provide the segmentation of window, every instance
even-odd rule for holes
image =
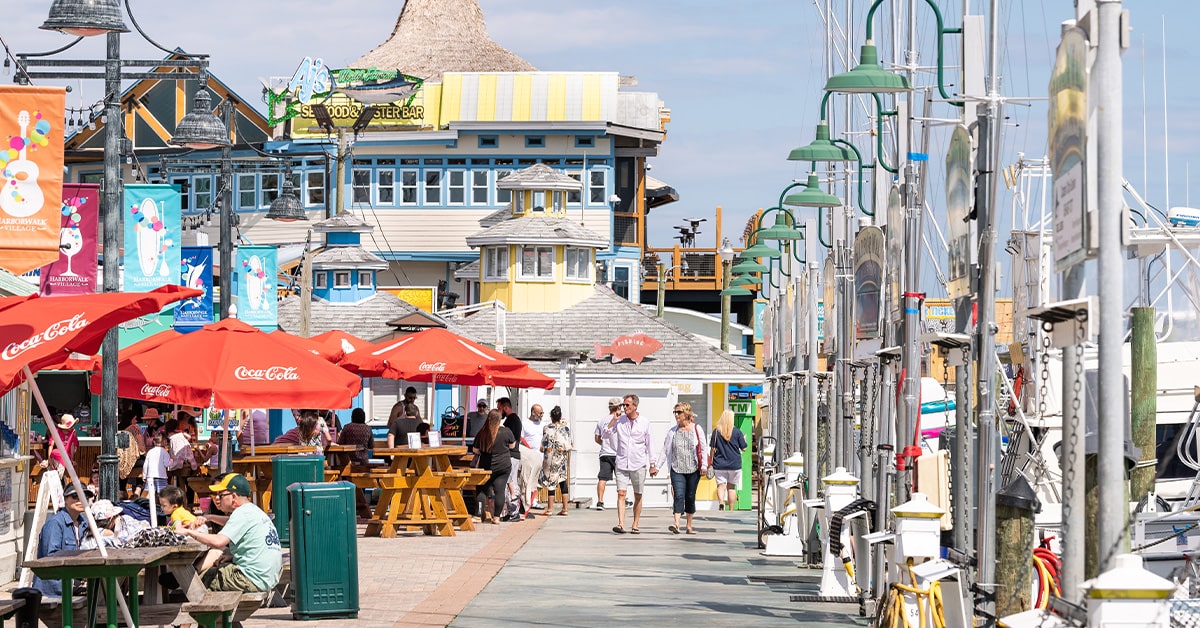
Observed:
[[[270,204],[280,195],[282,175],[278,174],[267,174],[265,173],[261,175],[261,183],[262,193],[260,203],[260,208],[269,208]]]
[[[476,205],[487,205],[489,194],[489,172],[486,170],[473,170],[471,173],[471,204]]]
[[[355,168],[352,172],[352,203],[356,203],[371,204],[371,170]]]
[[[600,204],[605,202],[605,193],[607,185],[607,171],[603,170],[591,170],[589,178],[589,203]]]
[[[545,213],[546,201],[544,191],[535,191],[531,194],[533,196],[531,212],[537,214]]]
[[[565,249],[565,276],[568,279],[581,280],[591,280],[591,249],[569,247]]]
[[[172,178],[170,182],[180,190],[181,211],[186,211],[190,210],[190,205],[189,201],[190,197],[189,191],[191,184],[190,179],[186,177],[181,177],[177,178]]]
[[[351,283],[350,271],[334,271],[334,288],[346,288],[350,287]]]
[[[363,288],[371,288],[373,284],[372,281],[372,271],[358,271],[358,287]]]
[[[575,146],[578,148],[591,148],[595,147],[595,137],[584,137],[576,136],[575,141]]]
[[[464,205],[466,200],[465,194],[466,182],[466,172],[462,170],[451,170],[447,172],[447,204],[454,205]]]
[[[552,246],[522,246],[520,256],[520,277],[526,279],[552,279],[555,260],[554,250]]]
[[[425,170],[425,197],[424,201],[426,205],[435,205],[441,203],[441,170]]]
[[[498,148],[498,136],[492,135],[484,135],[478,137],[478,148]]]
[[[257,208],[257,187],[256,176],[252,174],[242,174],[237,176],[238,200],[237,207],[241,209]]]
[[[564,207],[565,194],[560,191],[554,191],[552,194],[553,204],[553,208],[555,212],[560,214],[563,213]]]
[[[581,201],[582,189],[582,185],[579,190],[572,190],[567,193],[567,202],[571,205],[579,205]],[[569,172],[568,175],[569,176],[577,181],[581,181],[582,172]]]
[[[545,148],[545,140],[544,136],[528,136],[525,138],[526,148]]]
[[[507,246],[498,246],[494,247],[485,247],[483,255],[484,267],[483,280],[500,280],[505,281],[508,279],[509,265],[509,254]]]
[[[512,190],[496,188],[496,203],[499,205],[506,205],[512,201]],[[514,172],[510,169],[499,169],[495,171],[495,177],[497,183]]]
[[[621,265],[614,267],[614,279],[611,287],[617,295],[625,299],[630,299],[630,283],[631,269],[627,266]]]
[[[325,170],[310,170],[305,173],[306,184],[305,193],[305,205],[325,205]]]
[[[316,272],[313,276],[314,286],[313,284],[314,289],[324,289],[328,287],[328,283],[327,272]]]
[[[195,209],[198,211],[206,210],[212,206],[212,189],[213,181],[212,177],[204,176],[194,179],[193,184],[193,191],[195,195]],[[183,209],[186,209],[186,205],[184,205]]]
[[[382,169],[377,171],[377,186],[378,204],[383,205],[395,205],[395,171],[391,169]]]
[[[416,205],[418,198],[418,170],[405,169],[400,172],[400,204],[405,205]]]

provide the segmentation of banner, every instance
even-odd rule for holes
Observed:
[[[62,125],[65,115],[65,87],[0,86],[0,136],[5,143],[0,149],[0,266],[18,276],[59,260],[60,202],[63,193],[64,143]]]
[[[882,294],[886,248],[884,233],[878,226],[867,226],[860,230],[854,239],[854,264],[855,298],[854,309],[855,339],[872,339],[880,336],[880,330]]]
[[[124,207],[124,259],[123,290],[129,292],[142,292],[176,282],[181,255],[180,248],[181,205],[179,192],[170,185],[127,184],[125,188]]]
[[[181,301],[175,305],[174,327],[200,327],[213,322],[213,277],[212,248],[205,246],[181,247],[180,285],[203,291],[201,296]]]
[[[237,257],[234,267],[237,273],[237,318],[250,325],[274,328],[278,326],[277,309],[277,252],[274,246],[242,246],[237,248]]]
[[[43,268],[40,277],[40,295],[45,296],[54,296],[97,293],[97,245],[99,237],[99,222],[100,188],[98,184],[67,183],[63,185],[59,235],[59,259]]]

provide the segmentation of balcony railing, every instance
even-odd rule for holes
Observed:
[[[643,290],[656,290],[659,279],[659,263],[663,265],[666,290],[718,290],[721,286],[721,261],[716,248],[682,248],[678,245],[673,248],[647,248],[643,260]]]

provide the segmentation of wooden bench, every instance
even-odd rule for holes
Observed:
[[[231,623],[233,614],[239,607],[243,594],[239,592],[208,591],[200,601],[184,603],[181,607],[181,612],[189,614],[197,624],[205,628],[229,627]]]
[[[2,628],[4,624],[4,620],[10,618],[12,615],[25,606],[26,600],[24,599],[7,599],[9,600],[0,599],[0,628]]]
[[[255,612],[262,607],[270,592],[249,592],[239,594],[239,602],[232,616],[232,621],[237,622],[241,622],[248,618]]]

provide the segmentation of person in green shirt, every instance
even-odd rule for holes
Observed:
[[[282,564],[282,552],[277,532],[270,518],[257,506],[250,502],[252,491],[249,481],[239,473],[229,473],[222,476],[216,484],[210,486],[214,503],[220,510],[229,514],[228,520],[220,532],[215,534],[176,525],[176,532],[192,537],[213,549],[201,565],[201,579],[209,590],[254,592],[272,590],[278,582]]]

